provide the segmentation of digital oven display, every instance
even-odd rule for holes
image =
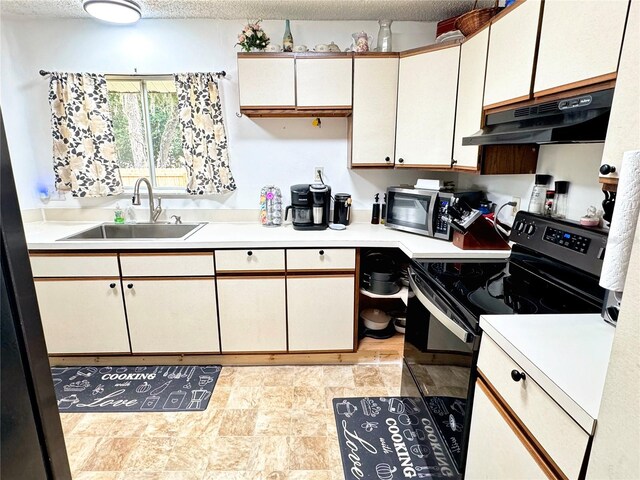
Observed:
[[[550,227],[547,227],[543,237],[544,240],[564,247],[575,251],[579,253],[586,254],[592,239],[575,234],[574,234]]]

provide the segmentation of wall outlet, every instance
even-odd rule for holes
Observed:
[[[511,202],[515,202],[517,204],[512,207],[512,212],[514,216],[520,209],[520,205],[521,199],[520,197],[512,197]]]
[[[314,170],[314,182],[323,182],[324,180],[324,168],[322,167],[315,167]]]

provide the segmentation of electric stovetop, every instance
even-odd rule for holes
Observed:
[[[598,285],[596,278],[576,270],[559,262],[534,255],[513,252],[509,260],[501,261],[469,261],[451,262],[413,261],[416,272],[422,279],[427,281],[459,308],[464,308],[477,319],[484,314],[542,314],[565,313],[597,313],[601,311],[604,292]]]

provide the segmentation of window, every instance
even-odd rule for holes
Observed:
[[[184,164],[181,137],[178,118],[178,101],[174,82],[172,77],[107,77],[107,85],[115,137],[117,155],[124,187],[132,187],[139,177],[148,177],[155,188],[178,189],[186,186],[187,176]]]

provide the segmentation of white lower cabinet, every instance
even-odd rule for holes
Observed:
[[[495,480],[518,480],[547,479],[548,477],[534,456],[530,453],[530,449],[521,439],[507,419],[499,406],[493,403],[479,382],[476,385],[473,407],[465,477],[470,480],[480,479]]]
[[[34,279],[48,354],[115,353],[130,353],[130,348],[122,296],[120,279]]]
[[[287,278],[288,327],[289,335],[289,351],[322,351],[353,350],[354,344],[354,286],[355,279],[354,275],[327,275],[323,276],[291,276]]]
[[[236,352],[285,352],[287,348],[286,305],[285,280],[284,276],[272,277],[248,277],[218,277],[217,281],[219,304],[220,328],[220,335],[223,353]]]
[[[123,282],[132,353],[219,353],[218,327],[217,323],[215,283],[214,278],[182,278],[128,279],[124,278]]]

